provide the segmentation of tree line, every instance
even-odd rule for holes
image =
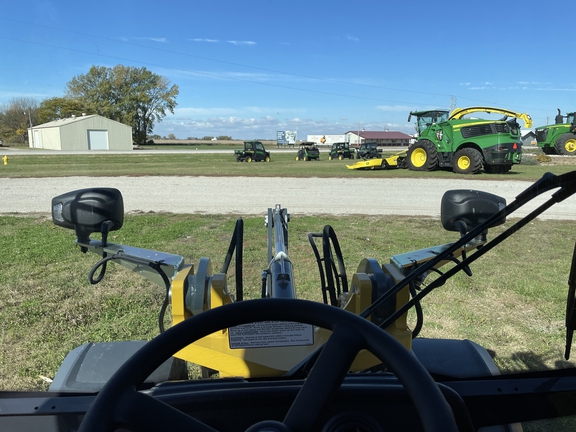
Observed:
[[[28,140],[28,129],[32,126],[68,117],[95,114],[114,120],[132,127],[133,141],[137,144],[144,144],[148,135],[152,133],[154,125],[162,120],[169,112],[173,114],[179,89],[166,78],[151,72],[144,67],[140,68],[118,65],[112,68],[92,66],[88,72],[74,77],[67,83],[64,96],[48,98],[39,102],[33,98],[15,98],[7,103],[0,105],[0,139],[3,143],[26,144]]]

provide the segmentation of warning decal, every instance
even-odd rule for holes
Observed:
[[[313,345],[313,326],[306,324],[294,322],[276,321],[259,322],[246,324],[229,328],[229,343],[231,349],[270,347]]]

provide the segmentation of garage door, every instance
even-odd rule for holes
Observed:
[[[89,150],[108,150],[108,130],[88,130],[88,146]]]

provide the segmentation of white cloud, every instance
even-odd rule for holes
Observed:
[[[252,45],[256,45],[256,42],[250,41],[238,41],[230,40],[227,42],[238,46],[246,45],[250,46]]]
[[[540,91],[553,91],[568,92],[572,92],[576,91],[576,88],[572,87],[548,87],[544,88],[534,88],[531,90]]]
[[[191,41],[198,42],[216,43],[220,41],[215,39],[199,38],[193,38],[195,39],[191,39]]]
[[[224,115],[231,115],[237,112],[237,110],[233,108],[215,107],[208,108],[198,107],[187,107],[183,108],[176,108],[174,111],[174,116],[177,117],[205,116]]]
[[[350,41],[357,42],[359,42],[360,39],[356,37],[349,35],[347,35],[347,39]]]
[[[286,130],[292,130],[297,131],[297,139],[306,139],[307,135],[318,134],[341,134],[358,128],[358,122],[345,118],[334,120],[323,118],[319,119],[302,117],[302,109],[271,108],[251,106],[253,107],[225,107],[207,108],[197,107],[177,108],[174,115],[169,115],[161,122],[154,126],[154,133],[164,136],[172,133],[179,138],[211,136],[227,135],[235,139],[275,139],[277,131]],[[407,133],[413,133],[413,126],[403,123],[411,107],[396,106],[396,111],[390,111],[382,121],[365,121],[361,123],[361,128],[368,130],[392,130]],[[427,107],[418,107],[424,109]]]
[[[550,85],[551,83],[552,82],[547,82],[523,81],[519,81],[518,84],[523,85],[531,85],[529,84],[536,85]]]

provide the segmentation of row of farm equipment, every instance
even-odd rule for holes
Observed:
[[[415,171],[433,171],[439,169],[448,169],[461,174],[475,174],[483,171],[487,173],[502,174],[509,172],[513,165],[522,163],[522,137],[520,119],[524,124],[524,128],[529,129],[533,126],[530,115],[500,108],[488,107],[456,108],[451,111],[441,109],[409,112],[408,122],[415,118],[416,139],[407,149],[391,156],[385,156],[376,142],[363,142],[358,149],[353,147],[347,142],[334,143],[328,153],[328,160],[359,159],[356,163],[345,165],[350,169],[360,170],[389,169],[403,168]],[[576,155],[576,125],[574,111],[563,116],[559,109],[554,124],[535,128],[535,134],[538,147],[547,155]],[[259,141],[249,141],[244,143],[244,149],[235,151],[236,161],[270,161],[270,154]],[[320,160],[320,151],[315,142],[302,142],[297,150],[296,161]],[[478,113],[503,115],[498,119],[485,119],[478,117]]]
[[[362,143],[359,148],[354,148],[347,142],[338,142],[333,144],[328,153],[328,160],[339,159],[337,160],[350,159],[365,159],[381,157],[382,150],[378,148],[378,143]],[[262,161],[271,162],[270,152],[265,149],[261,141],[245,141],[243,150],[235,150],[236,162],[243,162]],[[316,161],[320,160],[320,149],[316,143],[307,141],[300,144],[295,157],[296,161]]]

